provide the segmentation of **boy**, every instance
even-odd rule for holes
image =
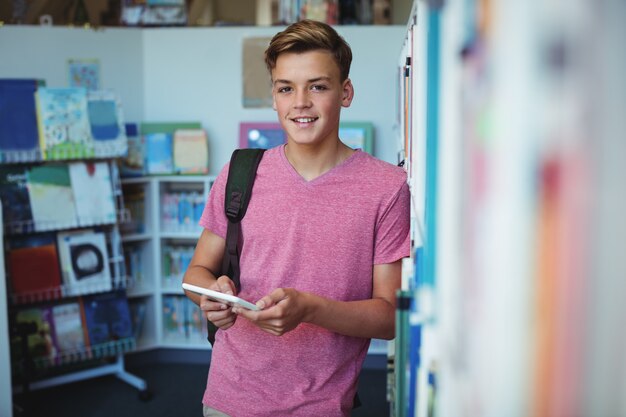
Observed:
[[[273,107],[287,136],[287,144],[266,151],[260,163],[247,213],[241,225],[244,242],[240,258],[241,292],[236,295],[256,303],[262,311],[252,311],[226,305],[189,293],[188,297],[201,306],[207,318],[218,327],[206,389],[203,400],[205,416],[256,417],[331,417],[350,416],[359,373],[371,338],[393,339],[395,329],[395,292],[400,286],[402,258],[409,255],[409,194],[404,170],[343,145],[338,134],[341,107],[350,107],[355,91],[348,76],[352,55],[349,45],[331,27],[323,23],[306,20],[291,25],[272,39],[265,55],[272,82]],[[236,291],[232,281],[219,273],[224,248],[227,222],[223,210],[228,166],[219,175],[212,189],[200,223],[205,228],[184,278],[185,282],[232,294]]]

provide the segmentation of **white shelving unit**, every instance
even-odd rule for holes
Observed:
[[[197,225],[197,219],[206,201],[211,185],[216,177],[210,176],[159,176],[123,179],[122,185],[125,195],[143,196],[143,199],[130,197],[129,201],[131,214],[134,218],[131,222],[131,230],[123,230],[122,241],[126,252],[131,247],[138,253],[139,273],[131,265],[128,293],[130,303],[145,303],[146,307],[142,332],[137,341],[137,350],[144,350],[159,348],[210,349],[210,345],[206,340],[206,332],[192,335],[176,335],[167,331],[167,325],[163,311],[169,307],[168,302],[174,295],[188,302],[180,286],[184,269],[169,268],[179,272],[168,275],[167,266],[164,262],[165,255],[170,255],[174,252],[171,248],[185,248],[191,253],[201,233],[201,227]],[[171,210],[172,205],[167,203],[168,195],[194,195],[198,205],[195,218],[192,205],[191,216],[178,222],[178,214]],[[138,215],[144,219],[135,223]]]

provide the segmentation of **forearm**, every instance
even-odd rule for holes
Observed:
[[[217,280],[217,278],[208,268],[198,265],[189,265],[183,277],[183,282],[206,288],[210,288]],[[200,305],[201,296],[193,292],[185,290],[186,296],[197,305]]]
[[[204,230],[199,240],[198,240],[194,254],[184,275],[183,282],[207,288],[211,288],[219,277],[216,275],[220,268],[224,246],[224,241],[223,239],[207,230]],[[195,303],[199,305],[201,297],[194,293],[186,291],[187,297]]]
[[[307,313],[304,321],[311,323],[337,333],[349,336],[384,339],[389,340],[395,338],[395,306],[383,298],[376,298],[358,301],[343,302],[328,299],[308,293],[306,295]]]

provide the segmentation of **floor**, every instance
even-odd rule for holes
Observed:
[[[23,411],[16,410],[13,417],[42,417],[46,416],[65,417],[139,417],[143,416],[160,417],[202,416],[200,401],[206,380],[208,365],[169,363],[163,363],[129,367],[128,370],[147,381],[152,397],[148,402],[140,399],[137,390],[112,376],[106,376],[30,392],[26,397],[16,396],[13,404],[22,407]],[[359,394],[363,405],[353,412],[352,417],[387,417],[389,413],[389,405],[386,401],[386,371],[378,369],[363,370],[359,383]]]

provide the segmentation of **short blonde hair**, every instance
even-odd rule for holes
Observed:
[[[280,54],[290,52],[295,53],[299,53],[317,50],[324,50],[331,53],[340,70],[341,82],[345,81],[349,76],[350,67],[352,59],[352,53],[349,44],[329,25],[322,22],[307,19],[292,24],[285,29],[274,36],[265,52],[265,62],[267,67],[270,72],[275,68],[277,59]]]

